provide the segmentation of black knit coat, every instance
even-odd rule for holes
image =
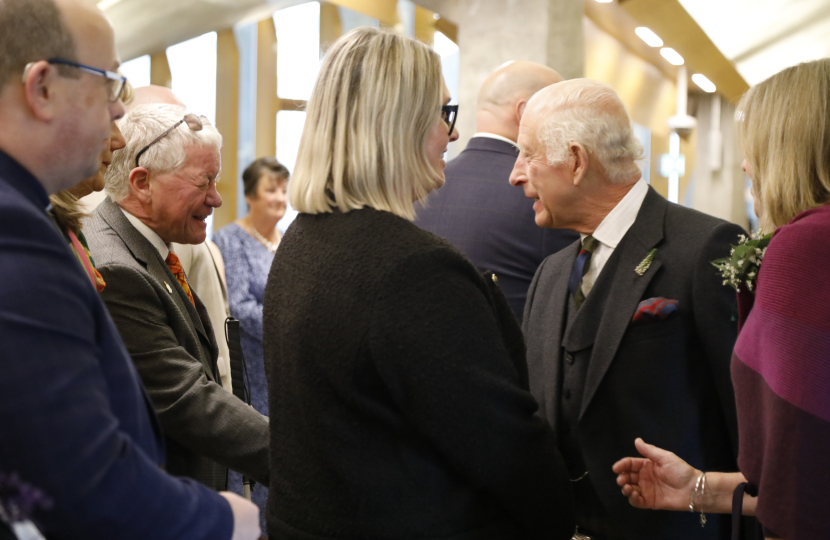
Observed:
[[[301,214],[286,233],[271,268],[264,303],[264,355],[268,373],[271,440],[271,483],[267,514],[269,536],[281,539],[426,539],[463,540],[527,538],[566,539],[574,532],[572,495],[564,466],[549,425],[534,415],[538,407],[528,390],[522,335],[502,295],[456,250],[441,239],[392,214],[368,208],[347,213]]]

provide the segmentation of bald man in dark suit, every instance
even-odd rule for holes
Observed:
[[[521,322],[527,291],[534,274],[544,258],[574,242],[579,235],[569,230],[542,229],[535,226],[532,202],[509,184],[509,176],[518,155],[516,141],[523,107],[534,93],[547,86],[564,80],[557,72],[547,66],[525,61],[513,61],[500,66],[486,79],[479,92],[476,116],[477,132],[460,155],[449,163],[445,169],[446,183],[441,189],[432,192],[418,209],[417,225],[446,239],[465,254],[481,270],[491,270],[495,274],[515,316]]]

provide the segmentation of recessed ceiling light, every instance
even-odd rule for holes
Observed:
[[[610,3],[614,1],[612,0],[596,0],[596,2],[601,3]]]
[[[715,84],[711,82],[708,78],[701,74],[693,74],[692,77],[692,81],[699,87],[706,92],[711,93],[715,92],[716,88]]]
[[[674,65],[683,65],[684,61],[683,57],[672,48],[665,47],[660,50],[661,55],[669,62]]]
[[[122,0],[98,0],[97,5],[101,10],[105,10],[110,7],[120,2]]]
[[[663,41],[652,31],[646,27],[636,27],[635,32],[645,43],[651,47],[663,47]]]

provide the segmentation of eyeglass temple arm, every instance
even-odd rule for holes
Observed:
[[[185,122],[185,118],[183,118],[177,122],[156,138],[147,145],[137,154],[135,162],[135,167],[138,168],[139,166],[139,159],[151,146],[159,141],[170,133],[176,128],[180,125]]]

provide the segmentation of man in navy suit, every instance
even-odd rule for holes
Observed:
[[[53,501],[50,507],[37,510],[32,517],[48,538],[121,539],[249,539],[258,538],[257,509],[233,494],[217,494],[193,481],[174,478],[163,472],[164,450],[159,425],[125,348],[103,302],[46,212],[49,194],[65,189],[96,173],[113,121],[125,113],[120,98],[124,82],[115,72],[118,68],[112,27],[91,0],[0,0],[0,157],[0,419],[0,473],[14,474]]]
[[[700,527],[697,515],[675,512],[646,512],[633,508],[621,494],[611,464],[633,452],[636,436],[670,450],[701,470],[737,471],[737,420],[730,374],[731,353],[738,327],[732,317],[735,293],[723,284],[711,261],[726,256],[743,231],[739,226],[666,201],[643,180],[636,163],[643,149],[634,136],[626,109],[613,89],[596,81],[577,79],[550,86],[532,97],[522,118],[518,140],[521,151],[510,179],[533,203],[537,226],[568,228],[580,233],[583,240],[547,258],[539,268],[528,293],[523,325],[526,340],[530,387],[543,415],[553,427],[574,487],[579,531],[599,540],[727,539],[730,535],[728,518],[710,515],[707,527]]]
[[[443,237],[464,253],[479,269],[493,271],[517,319],[521,320],[528,288],[536,270],[544,258],[574,242],[577,236],[573,231],[541,229],[534,225],[532,204],[522,193],[509,185],[509,176],[518,155],[516,144],[522,110],[532,95],[540,89],[563,80],[557,72],[546,66],[526,61],[512,61],[503,65],[490,74],[480,89],[476,114],[477,132],[460,155],[449,163],[445,169],[446,183],[442,188],[431,193],[418,213],[415,223],[424,229]]]

